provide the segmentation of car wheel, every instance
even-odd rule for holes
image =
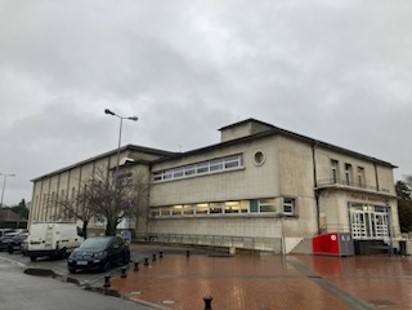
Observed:
[[[69,273],[73,273],[73,275],[76,271],[76,269],[72,268],[68,268],[69,272]]]
[[[33,262],[36,262],[37,258],[33,256],[30,256],[30,260]]]
[[[130,261],[130,252],[125,252],[123,255],[123,262],[122,260],[123,265],[125,265],[129,263]]]
[[[110,268],[110,261],[108,260],[105,262],[104,263],[101,269],[101,270],[105,272],[109,270]]]

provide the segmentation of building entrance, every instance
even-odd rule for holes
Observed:
[[[350,217],[351,225],[351,230],[352,238],[356,240],[382,240],[390,238],[389,232],[389,228],[390,224],[389,217],[388,208],[379,206],[367,205],[366,204],[350,203],[349,208]]]

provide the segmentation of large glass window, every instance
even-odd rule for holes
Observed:
[[[351,230],[353,239],[380,240],[385,239],[389,237],[389,210],[387,207],[368,205],[369,204],[350,203],[349,206],[351,225]]]
[[[276,210],[275,199],[260,199],[259,202],[259,210],[261,213],[270,212],[276,212]]]
[[[230,201],[223,204],[225,205],[224,209],[224,213],[226,214],[235,213],[240,213],[241,209],[240,208],[240,202],[238,201]]]
[[[197,215],[204,214],[208,214],[209,208],[207,203],[202,203],[204,204],[196,204],[196,213]]]
[[[183,208],[183,214],[186,215],[193,215],[194,213],[194,207],[191,205],[184,205]]]
[[[197,175],[203,175],[212,173],[216,173],[220,171],[237,169],[242,167],[242,154],[235,155],[221,158],[189,165],[162,171],[153,172],[152,177],[153,182],[166,181],[183,178],[196,176]]]
[[[221,214],[223,213],[223,209],[224,205],[223,203],[210,203],[210,205],[209,210],[210,214]]]
[[[174,205],[172,208],[172,215],[177,216],[182,215],[183,207],[182,205]]]

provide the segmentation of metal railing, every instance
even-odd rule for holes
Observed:
[[[141,241],[154,242],[170,244],[184,244],[196,246],[205,246],[227,248],[234,248],[250,250],[265,251],[269,251],[278,254],[282,254],[282,238],[255,237],[220,235],[209,235],[187,234],[176,234],[172,233],[170,234],[148,233],[146,234],[140,234],[136,235],[136,240]]]
[[[362,183],[351,181],[353,180],[339,179],[327,178],[317,179],[317,187],[320,188],[334,186],[341,186],[351,188],[362,189],[370,191],[375,191],[389,193],[389,189],[384,188],[380,187],[378,188],[362,182]]]

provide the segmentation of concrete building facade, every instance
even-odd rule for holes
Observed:
[[[400,238],[399,224],[393,174],[394,165],[384,161],[285,130],[254,119],[250,119],[221,128],[221,143],[182,153],[174,153],[135,146],[122,147],[120,174],[126,176],[140,175],[149,187],[145,215],[138,219],[134,227],[137,236],[165,242],[173,242],[268,250],[282,253],[311,251],[310,243],[313,237],[326,232],[350,233],[355,242],[381,241],[386,244]],[[52,195],[71,195],[81,189],[82,180],[93,177],[97,165],[109,172],[116,164],[116,150],[35,179],[34,181],[31,221],[62,219],[66,215],[46,202]]]

